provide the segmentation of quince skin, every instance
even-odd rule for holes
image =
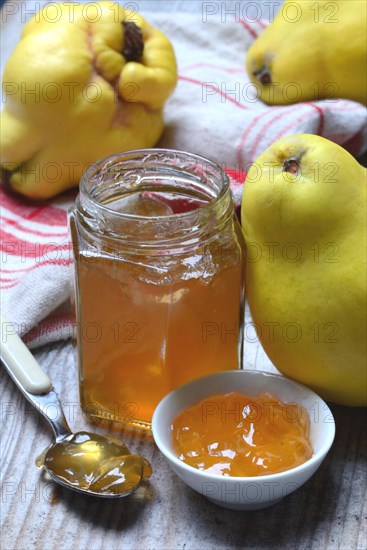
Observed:
[[[146,21],[138,14],[111,2],[92,3],[87,11],[85,5],[76,3],[71,12],[67,3],[47,5],[25,25],[19,42],[6,65],[3,77],[3,87],[5,106],[1,116],[2,135],[1,152],[1,164],[5,181],[16,191],[33,199],[44,199],[55,195],[77,184],[84,170],[92,163],[104,157],[121,151],[155,146],[164,128],[163,106],[175,87],[177,80],[176,62],[173,47],[165,35]]]
[[[366,170],[342,147],[319,136],[303,134],[285,137],[274,143],[259,157],[250,169],[244,186],[242,206],[242,225],[247,248],[246,284],[249,307],[262,345],[269,358],[282,373],[311,387],[324,398],[343,405],[367,406],[366,319]]]
[[[304,0],[297,2],[286,0],[279,10],[274,20],[255,41],[248,50],[246,58],[246,65],[249,76],[256,86],[260,99],[269,104],[287,104],[311,100],[345,98],[366,104],[367,100],[366,50],[367,46],[367,2],[358,0],[317,0]]]

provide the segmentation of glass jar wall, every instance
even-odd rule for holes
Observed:
[[[194,378],[221,370],[241,368],[244,290],[244,255],[241,231],[235,214],[227,176],[217,165],[206,159],[184,152],[156,149],[132,151],[112,156],[93,165],[83,176],[75,208],[70,212],[69,219],[75,262],[80,392],[82,408],[89,418],[102,418],[149,429],[154,409],[163,396],[176,387]]]

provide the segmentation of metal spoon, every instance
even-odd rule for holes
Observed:
[[[23,394],[50,423],[54,432],[56,441],[47,448],[36,461],[37,466],[44,469],[54,481],[68,488],[90,495],[102,497],[124,497],[136,490],[143,479],[149,478],[152,472],[149,462],[139,455],[132,455],[122,441],[113,436],[104,436],[87,432],[72,433],[66,421],[58,395],[54,390],[50,379],[42,370],[29,350],[15,332],[6,330],[13,325],[0,317],[1,332],[1,347],[0,358],[9,374]]]

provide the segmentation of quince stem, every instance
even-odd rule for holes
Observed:
[[[283,171],[285,172],[289,172],[295,174],[297,174],[300,168],[300,164],[298,160],[296,159],[285,159],[283,163]]]
[[[128,63],[130,61],[140,62],[142,58],[144,47],[142,32],[140,28],[133,22],[127,22],[123,21],[122,23],[124,30],[124,48],[122,53]]]
[[[259,80],[261,84],[265,85],[272,84],[272,80],[270,71],[269,71],[268,67],[264,66],[261,70],[252,72],[254,73],[252,74]]]

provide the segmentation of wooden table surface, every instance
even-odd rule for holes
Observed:
[[[272,508],[250,512],[235,512],[218,507],[190,489],[172,473],[150,436],[131,432],[117,432],[133,451],[143,454],[151,461],[154,471],[153,478],[132,495],[122,500],[100,500],[57,488],[52,482],[42,479],[35,465],[36,456],[53,440],[51,428],[23,397],[5,372],[1,369],[1,459],[2,481],[1,506],[1,549],[6,550],[46,550],[50,548],[70,550],[129,549],[176,549],[257,548],[366,550],[367,546],[366,531],[367,508],[366,495],[366,410],[330,405],[336,421],[336,439],[331,451],[317,473],[302,487]],[[56,344],[38,350],[35,354],[42,367],[49,372],[60,397],[71,430],[93,429],[82,416],[78,401],[76,354],[70,342]],[[250,336],[245,343],[245,368],[275,371],[258,342],[250,342]],[[150,2],[139,2],[143,13],[150,9],[179,10],[200,12],[203,3],[194,1]],[[226,2],[228,9],[238,2]],[[106,429],[96,428],[101,433],[106,433]]]

